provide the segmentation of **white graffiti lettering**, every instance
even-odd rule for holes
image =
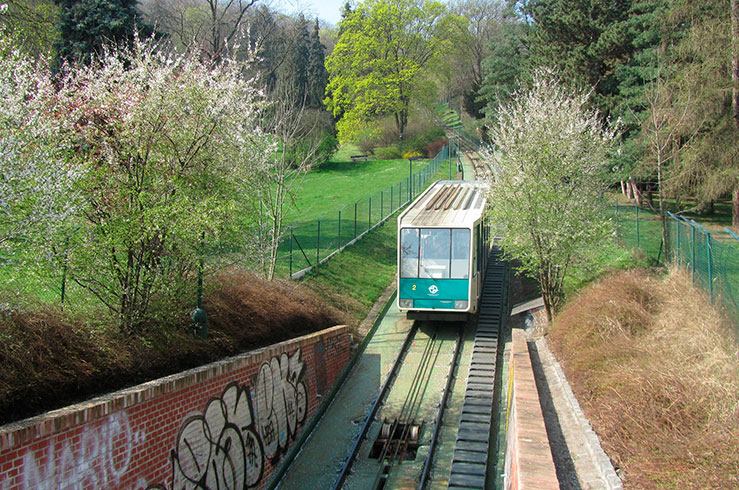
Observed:
[[[115,486],[127,472],[135,447],[144,442],[144,438],[140,433],[133,430],[125,412],[113,413],[101,426],[87,427],[82,431],[78,446],[66,441],[59,441],[49,444],[45,452],[40,455],[30,451],[24,455],[22,465],[22,488],[31,489],[82,488],[86,487],[103,488]]]
[[[282,355],[261,366],[252,392],[248,387],[232,383],[226,387],[221,397],[210,400],[202,414],[192,416],[183,423],[178,434],[175,447],[171,453],[173,472],[171,489],[214,489],[241,490],[256,486],[262,480],[266,457],[275,458],[280,450],[286,449],[290,438],[294,438],[299,424],[304,423],[307,412],[307,390],[302,380],[304,367],[299,348],[292,356]],[[165,490],[164,485],[149,486],[149,490]],[[252,405],[252,394],[257,406]]]
[[[270,363],[265,363],[261,366],[255,386],[255,397],[257,406],[258,422],[257,426],[263,443],[266,456],[273,459],[280,449],[286,449],[289,438],[294,438],[298,424],[304,422],[307,409],[307,397],[306,388],[301,379],[303,374],[304,364],[300,357],[301,353],[299,349],[290,357],[283,353],[279,358],[273,358]]]

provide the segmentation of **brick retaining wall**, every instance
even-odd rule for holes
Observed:
[[[159,490],[181,488],[263,488],[286,452],[317,408],[350,358],[350,339],[346,327],[339,326],[130,388],[16,423],[0,427],[0,489],[119,488]]]

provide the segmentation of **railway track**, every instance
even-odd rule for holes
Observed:
[[[289,466],[277,487],[281,489],[302,489],[309,480],[314,488],[331,489],[457,489],[492,488],[493,475],[487,470],[497,462],[492,434],[497,433],[495,407],[497,381],[498,337],[507,305],[506,285],[508,268],[497,251],[493,251],[490,260],[481,265],[486,270],[479,313],[467,322],[410,321],[394,304],[379,325],[379,329],[371,338],[357,364],[298,458]],[[479,154],[464,151],[465,163],[479,179],[481,171]]]
[[[463,397],[460,414],[454,419],[456,438],[446,452],[452,454],[451,470],[441,478],[438,471],[431,477],[450,396],[455,385],[455,373],[459,366],[463,343],[464,323],[416,322],[409,331],[392,369],[365,418],[362,426],[332,488],[392,489],[403,488],[474,488],[485,489],[488,467],[492,452],[491,435],[494,431],[494,393],[499,330],[507,301],[504,289],[507,268],[495,251],[488,264],[481,308],[474,325],[470,364],[466,383],[457,383],[456,391]]]
[[[423,488],[428,479],[443,419],[444,409],[453,380],[452,373],[457,366],[462,339],[462,325],[436,322],[415,322],[408,335],[389,375],[366,417],[362,428],[333,488]]]

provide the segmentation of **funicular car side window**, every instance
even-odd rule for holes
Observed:
[[[469,279],[470,241],[470,229],[452,229],[452,246],[451,269],[451,278],[456,279]]]

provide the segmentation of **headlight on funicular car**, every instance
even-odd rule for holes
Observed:
[[[401,299],[400,298],[399,303],[400,308],[413,308],[413,299]]]

